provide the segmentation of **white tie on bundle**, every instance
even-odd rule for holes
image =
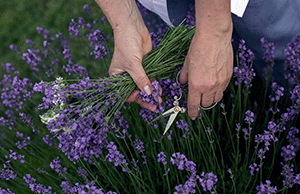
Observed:
[[[138,0],[144,7],[160,16],[164,22],[165,22],[168,24],[173,26],[171,23],[168,13],[167,4],[167,0]],[[246,9],[249,0],[231,0],[231,12],[239,17],[242,17]]]

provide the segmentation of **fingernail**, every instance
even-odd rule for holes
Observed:
[[[194,120],[197,118],[195,117],[190,118],[193,120]]]
[[[143,90],[144,88],[144,90],[147,94],[148,95],[152,94],[151,93],[150,88],[147,84],[146,86],[144,86]]]

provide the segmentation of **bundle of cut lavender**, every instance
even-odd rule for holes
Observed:
[[[49,109],[46,113],[41,116],[42,121],[47,124],[49,129],[53,132],[62,130],[68,132],[88,124],[83,121],[87,121],[86,117],[93,118],[93,123],[88,123],[96,129],[114,125],[112,121],[118,118],[125,101],[129,95],[136,87],[135,83],[128,73],[111,77],[106,77],[95,79],[86,78],[82,80],[66,80],[62,78],[58,78],[52,82],[43,82],[37,83],[34,87],[34,91],[44,93],[43,102],[39,107],[41,109]],[[146,73],[149,78],[163,79],[169,77],[175,73],[177,67],[183,64],[186,55],[192,38],[196,28],[189,28],[181,25],[175,28],[170,29],[161,42],[159,46],[155,49],[143,60],[142,64]]]

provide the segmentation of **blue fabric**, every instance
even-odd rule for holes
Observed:
[[[190,5],[194,5],[195,0],[167,0],[167,4],[168,12],[170,20],[174,26],[178,26],[186,17],[188,12],[190,9]]]
[[[242,18],[232,14],[232,19],[234,26],[234,38],[238,37],[245,40],[247,47],[253,51],[256,57],[254,64],[254,66],[258,74],[262,77],[264,67],[264,63],[262,59],[263,55],[263,51],[261,47],[260,38],[265,37],[268,42],[273,42],[275,46],[275,59],[274,76],[276,81],[282,84],[284,79],[283,70],[283,63],[284,56],[283,51],[291,40],[291,39],[300,34],[300,0],[250,0]],[[167,4],[169,12],[169,17],[175,26],[179,24],[185,17],[189,8],[190,4],[195,2],[190,0],[167,0]]]

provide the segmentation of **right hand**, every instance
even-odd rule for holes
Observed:
[[[156,106],[146,102],[143,102],[141,98],[138,97],[138,92],[143,91],[148,94],[152,94],[151,83],[144,70],[142,66],[142,61],[152,49],[152,44],[150,35],[144,23],[141,18],[137,18],[133,19],[129,18],[125,23],[114,28],[114,52],[109,71],[110,76],[118,74],[125,72],[128,72],[137,86],[137,87],[129,96],[126,100],[126,102],[135,102],[139,104],[139,105],[152,111],[156,111]],[[161,96],[159,99],[159,103],[163,102],[162,101]]]

